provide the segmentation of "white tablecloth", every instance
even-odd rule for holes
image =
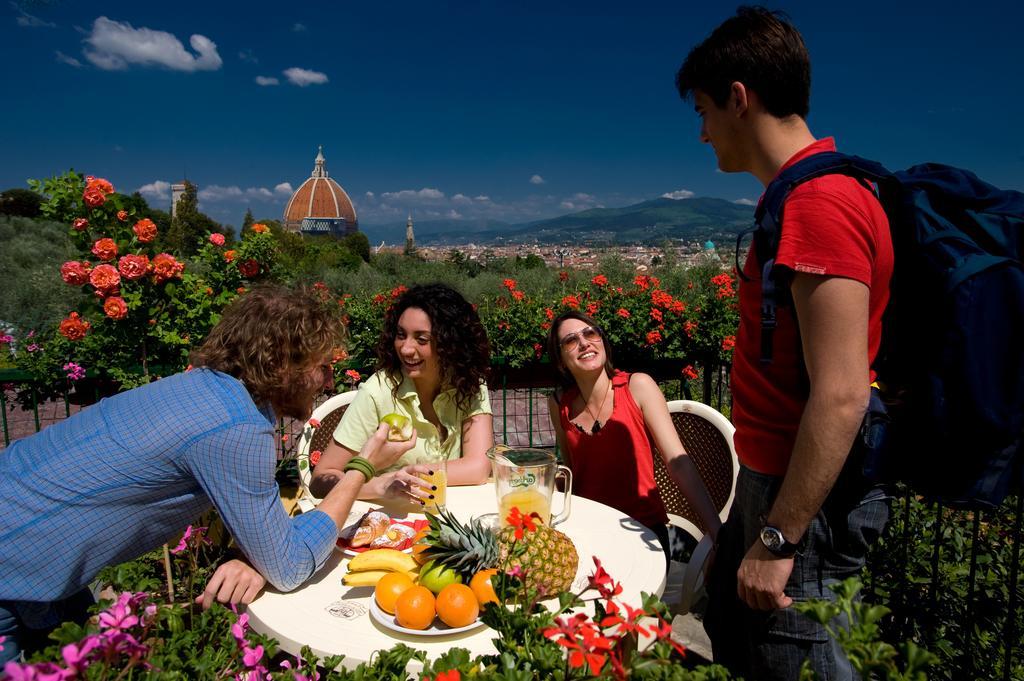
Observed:
[[[492,640],[497,633],[485,626],[460,634],[441,636],[404,635],[381,626],[370,617],[369,607],[374,595],[372,587],[344,587],[341,582],[347,560],[339,551],[302,587],[286,595],[269,588],[248,607],[251,625],[256,631],[275,637],[285,651],[296,654],[307,644],[320,656],[345,654],[345,666],[353,666],[368,659],[372,652],[390,648],[399,641],[419,650],[425,650],[431,660],[452,647],[465,647],[472,655],[495,653]],[[609,574],[623,585],[622,601],[640,607],[642,592],[661,594],[665,584],[665,560],[661,547],[654,533],[623,513],[599,503],[573,496],[571,518],[556,527],[572,539],[580,555],[580,562],[573,588],[577,592],[587,584],[587,577],[594,569],[593,556],[597,556]],[[462,520],[496,511],[494,484],[469,487],[448,488],[447,508]],[[356,501],[351,517],[353,521],[370,508],[383,507],[394,515],[424,516],[412,512],[408,505],[397,507],[382,503]],[[555,498],[553,511],[560,509],[560,499]]]

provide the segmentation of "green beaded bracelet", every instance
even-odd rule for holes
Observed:
[[[367,482],[377,474],[375,468],[369,460],[359,456],[354,456],[344,467],[343,471],[355,470],[363,474]]]

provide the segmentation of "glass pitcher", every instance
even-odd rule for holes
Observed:
[[[535,512],[544,523],[553,526],[565,521],[570,516],[571,504],[572,474],[569,468],[558,464],[554,453],[547,450],[524,448],[513,449],[499,444],[487,452],[492,464],[501,527],[507,525],[507,518],[513,506],[526,516]],[[556,480],[560,477],[564,479],[563,506],[561,512],[552,517],[551,509],[552,497],[556,489]]]

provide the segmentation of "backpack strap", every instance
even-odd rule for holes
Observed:
[[[894,175],[877,162],[836,152],[822,152],[808,157],[785,169],[769,184],[755,212],[754,241],[754,253],[761,271],[761,341],[760,364],[771,364],[773,352],[773,334],[776,327],[776,311],[780,304],[784,304],[787,287],[775,270],[775,262],[781,237],[784,203],[793,189],[805,182],[824,175],[839,174],[884,185],[895,182]],[[737,266],[739,245],[738,240],[737,251]],[[741,239],[749,230],[740,235]]]

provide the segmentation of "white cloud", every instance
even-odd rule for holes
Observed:
[[[489,196],[485,195],[479,195],[475,197],[474,196],[474,200],[478,202],[490,202],[491,200]]]
[[[287,186],[289,194],[291,191],[290,184],[281,182],[273,191],[265,187],[251,187],[244,189],[236,185],[230,186],[210,185],[199,190],[198,197],[201,201],[214,202],[241,200],[271,201],[282,198],[285,194],[282,188]]]
[[[275,86],[279,84],[279,80],[274,77],[258,76],[254,79],[256,83],[261,86]]]
[[[529,180],[530,183],[536,185],[540,185],[545,183],[544,178],[538,174],[534,174]]]
[[[467,196],[461,193],[457,193],[451,199],[453,203],[470,204],[473,200]]]
[[[117,22],[102,16],[95,20],[91,32],[85,41],[89,46],[85,51],[86,58],[96,66],[105,70],[125,70],[131,63],[146,66],[162,66],[173,70],[189,72],[204,70],[217,70],[223,65],[215,43],[203,35],[193,34],[190,38],[190,45],[198,56],[186,50],[180,41],[171,33],[145,28],[135,28],[126,22]]]
[[[681,189],[669,192],[661,194],[661,198],[677,200],[687,199],[691,198],[695,195],[692,191],[684,189]]]
[[[304,32],[307,30],[307,26],[301,23],[297,22],[293,25],[292,30],[294,32]]]
[[[292,185],[288,182],[282,182],[274,187],[274,192],[277,194],[287,196],[291,196],[294,192]]]
[[[398,201],[421,200],[425,199],[430,200],[437,200],[444,199],[445,194],[437,189],[433,188],[424,188],[420,190],[403,190],[396,192],[385,192],[381,194],[382,200],[394,200]]]
[[[757,201],[747,198],[741,198],[734,201],[734,203],[747,206],[755,206]]]
[[[17,3],[11,1],[11,5],[20,15],[15,19],[18,26],[29,28],[52,28],[56,27],[56,23],[43,20],[33,15],[29,14],[19,7]]]
[[[296,67],[292,67],[287,69],[283,72],[287,79],[294,84],[303,87],[313,84],[323,84],[329,81],[327,75],[321,72]]]
[[[444,216],[450,219],[462,219],[463,215],[454,209],[450,209]]]
[[[369,191],[365,192],[365,197],[369,200],[371,201],[375,199],[375,195],[373,191]]]
[[[258,63],[258,60],[251,49],[243,49],[238,52],[238,57],[241,61],[254,64]]]
[[[58,62],[66,64],[76,68],[80,68],[83,64],[77,59],[69,56],[58,50],[55,53],[56,59]]]
[[[162,200],[169,201],[171,197],[170,188],[170,183],[165,181],[157,180],[153,182],[139,187],[137,191],[146,198],[152,200]]]

